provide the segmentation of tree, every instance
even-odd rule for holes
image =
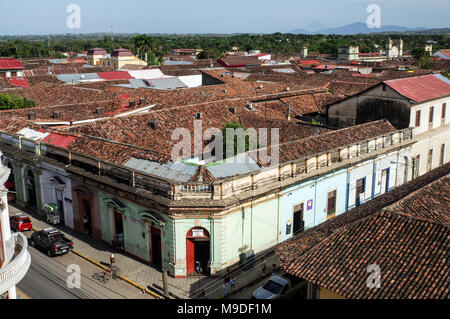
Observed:
[[[419,69],[423,68],[424,69],[429,69],[433,67],[434,65],[433,61],[430,60],[430,56],[428,52],[423,48],[415,48],[411,53],[414,58]]]
[[[0,110],[18,109],[31,108],[36,106],[36,102],[20,96],[7,94],[0,94]]]
[[[226,157],[227,155],[227,147],[232,147],[233,145],[233,154],[234,156],[238,155],[239,152],[238,147],[238,138],[237,134],[239,134],[239,130],[240,131],[245,134],[246,128],[239,123],[235,122],[227,122],[222,129],[223,143],[223,156]],[[233,129],[234,135],[234,139],[232,145],[227,145],[227,129]],[[245,136],[245,141],[244,152],[245,152],[249,151],[250,147],[250,136],[246,135]]]

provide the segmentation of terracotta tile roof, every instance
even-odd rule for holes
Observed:
[[[317,154],[343,146],[348,145],[371,138],[397,131],[387,120],[380,120],[338,130],[328,132],[320,135],[280,144],[280,163],[284,163],[298,159],[299,159],[305,156]]]
[[[304,94],[306,95],[293,96],[295,97],[281,98],[280,100],[285,103],[289,105],[292,109],[292,111],[298,115],[302,115],[306,114],[319,112],[319,109],[315,100],[313,94]]]
[[[449,293],[448,239],[450,235],[449,227],[420,220],[416,220],[392,213],[382,212],[343,229],[327,238],[299,258],[287,269],[288,273],[298,276],[347,298],[358,299],[386,298],[391,299],[410,299],[447,298]],[[381,270],[381,289],[370,289],[367,285],[367,267],[373,264],[378,265]]]
[[[277,247],[276,253],[283,270],[349,298],[447,298],[449,293],[448,264],[449,214],[450,198],[445,191],[450,185],[450,162],[360,206],[300,234]],[[366,285],[367,276],[366,267],[370,264],[378,264],[381,268],[381,289],[368,289]]]

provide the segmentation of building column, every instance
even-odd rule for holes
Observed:
[[[16,286],[12,286],[8,291],[8,299],[17,299],[16,288]]]

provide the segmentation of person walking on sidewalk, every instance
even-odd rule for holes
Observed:
[[[265,276],[267,272],[267,268],[266,263],[264,259],[264,256],[262,259],[262,276]]]
[[[230,286],[230,291],[233,291],[235,288],[235,281],[233,277],[230,277],[230,282],[231,288]]]

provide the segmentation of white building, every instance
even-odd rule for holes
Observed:
[[[328,120],[329,124],[341,127],[351,126],[384,118],[389,120],[397,129],[403,129],[409,127],[413,129],[413,135],[416,142],[412,147],[410,158],[399,158],[398,165],[405,165],[408,169],[408,180],[424,174],[437,167],[447,163],[450,159],[449,147],[450,143],[450,126],[448,106],[450,102],[450,81],[438,73],[429,75],[386,81],[360,93],[328,107]]]
[[[2,165],[0,161],[0,299],[16,299],[16,286],[23,278],[27,272],[30,266],[31,260],[30,254],[27,250],[27,239],[22,233],[11,233],[9,219],[9,214],[7,196],[7,189],[3,186],[10,174],[10,170]],[[2,154],[0,151],[0,157]]]

